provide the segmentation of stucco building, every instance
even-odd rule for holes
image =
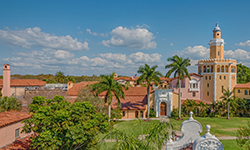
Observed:
[[[228,89],[228,88],[232,91],[235,86],[237,81],[237,77],[236,75],[237,73],[236,60],[230,59],[224,59],[224,39],[221,38],[221,30],[218,25],[218,23],[217,22],[216,26],[213,31],[213,39],[211,39],[209,44],[210,46],[210,59],[206,60],[200,60],[198,63],[198,73],[202,75],[202,79],[201,98],[208,101],[213,102],[217,100],[220,100],[220,98],[223,94],[223,89]]]

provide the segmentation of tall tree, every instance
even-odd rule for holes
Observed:
[[[93,148],[98,142],[98,134],[107,132],[111,127],[108,121],[108,116],[97,112],[94,106],[87,102],[76,102],[72,104],[64,99],[62,96],[57,95],[52,99],[45,99],[45,97],[38,96],[33,98],[33,102],[28,106],[30,106],[30,110],[33,114],[31,118],[23,121],[25,124],[22,131],[28,133],[32,132],[36,133],[31,137],[31,149],[56,149],[60,150],[73,149],[81,149],[85,150]]]
[[[248,67],[241,64],[238,64],[237,67],[237,83],[245,83],[250,82],[250,69]]]
[[[125,98],[125,95],[123,91],[123,85],[119,84],[114,78],[115,73],[114,72],[110,75],[101,75],[102,81],[98,82],[100,83],[96,83],[90,86],[92,86],[92,91],[93,91],[98,95],[103,92],[106,92],[105,99],[105,103],[108,103],[109,108],[108,113],[110,119],[111,117],[111,104],[113,100],[113,94],[118,102],[118,106],[120,106],[120,98]]]
[[[65,83],[65,81],[66,77],[62,71],[58,71],[57,73],[56,71],[55,80],[59,83]]]
[[[234,101],[234,98],[232,98],[233,92],[234,91],[230,91],[229,87],[226,91],[226,89],[223,89],[223,96],[219,98],[223,99],[223,100],[227,105],[227,119],[229,119],[230,104],[230,103]]]
[[[176,77],[178,74],[178,81],[176,87],[176,89],[179,85],[179,103],[178,101],[179,107],[179,119],[181,119],[181,83],[180,83],[185,77],[185,73],[186,75],[189,79],[190,81],[191,79],[189,73],[187,69],[187,67],[191,65],[190,63],[190,59],[189,58],[183,59],[184,58],[177,56],[179,55],[176,55],[171,58],[166,59],[171,62],[173,62],[170,64],[165,66],[166,69],[170,69],[169,68],[171,69],[167,72],[166,77],[170,77],[171,74],[174,73],[174,77]]]
[[[145,81],[147,82],[147,90],[148,90],[147,94],[148,102],[147,118],[149,121],[150,105],[150,88],[151,82],[154,82],[156,86],[161,82],[160,78],[158,77],[163,76],[159,71],[156,71],[156,69],[158,66],[156,65],[151,68],[149,68],[151,67],[147,64],[146,63],[144,67],[141,66],[137,71],[137,72],[142,75],[137,79],[137,84],[140,84]]]
[[[19,101],[15,98],[17,97],[10,96],[12,97],[8,97],[6,96],[1,99],[0,100],[0,112],[12,110],[21,110],[22,106],[22,105],[21,101]]]

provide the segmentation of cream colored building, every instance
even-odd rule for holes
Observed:
[[[223,89],[228,89],[228,88],[232,91],[236,84],[237,80],[237,75],[236,60],[228,59],[224,59],[224,39],[221,39],[221,30],[218,25],[218,23],[217,22],[216,26],[213,31],[213,39],[211,39],[209,44],[210,46],[210,59],[206,60],[200,60],[198,63],[198,73],[202,75],[202,90],[201,94],[202,99],[212,102],[218,100],[220,100],[220,98],[223,94]]]

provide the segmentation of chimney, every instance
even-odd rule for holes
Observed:
[[[70,80],[67,84],[67,90],[71,89],[73,86],[73,82],[71,81]]]
[[[8,96],[11,96],[10,89],[10,65],[8,64],[4,64],[3,73],[3,84],[2,97],[6,96],[10,97]]]

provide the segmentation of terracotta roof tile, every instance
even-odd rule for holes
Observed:
[[[27,136],[21,139],[17,140],[14,142],[4,147],[0,148],[0,150],[33,150],[31,149],[30,148],[30,141],[31,143],[30,136],[31,138],[34,134]]]
[[[10,79],[10,86],[43,86],[47,83],[44,81],[42,81],[38,79]],[[4,86],[3,85],[3,79],[0,79],[0,87]]]
[[[120,80],[131,81],[135,81],[139,78],[137,77],[134,78],[130,77],[117,77],[113,79],[116,80]]]
[[[121,99],[120,102],[121,100],[121,110],[144,110],[146,109],[147,101],[147,96],[125,96],[125,99]],[[111,107],[113,108],[117,108],[117,101],[116,101],[112,103]]]
[[[31,115],[26,112],[21,112],[10,110],[12,111],[2,112],[0,114],[0,128],[8,125],[14,123],[19,122],[23,120],[31,117],[33,115]]]
[[[126,96],[140,96],[141,94],[141,96],[145,95],[143,96],[147,95],[147,87],[129,87],[129,89],[128,90],[124,90],[125,97]],[[98,95],[100,96],[105,96],[107,92],[103,92]],[[150,93],[154,92],[154,90],[151,90]]]
[[[233,88],[250,88],[250,82],[243,84],[238,84]]]
[[[73,87],[69,89],[66,93],[67,95],[72,96],[77,96],[78,93],[80,89],[86,88],[87,85],[91,85],[92,84],[100,82],[98,81],[91,81],[87,82],[82,82],[75,84],[73,84]]]
[[[196,75],[194,76],[202,77],[202,75],[195,73],[191,73],[189,75],[191,76]],[[178,76],[176,77],[170,78],[169,81],[171,81],[178,78]],[[186,76],[187,75],[183,76],[186,77]]]

